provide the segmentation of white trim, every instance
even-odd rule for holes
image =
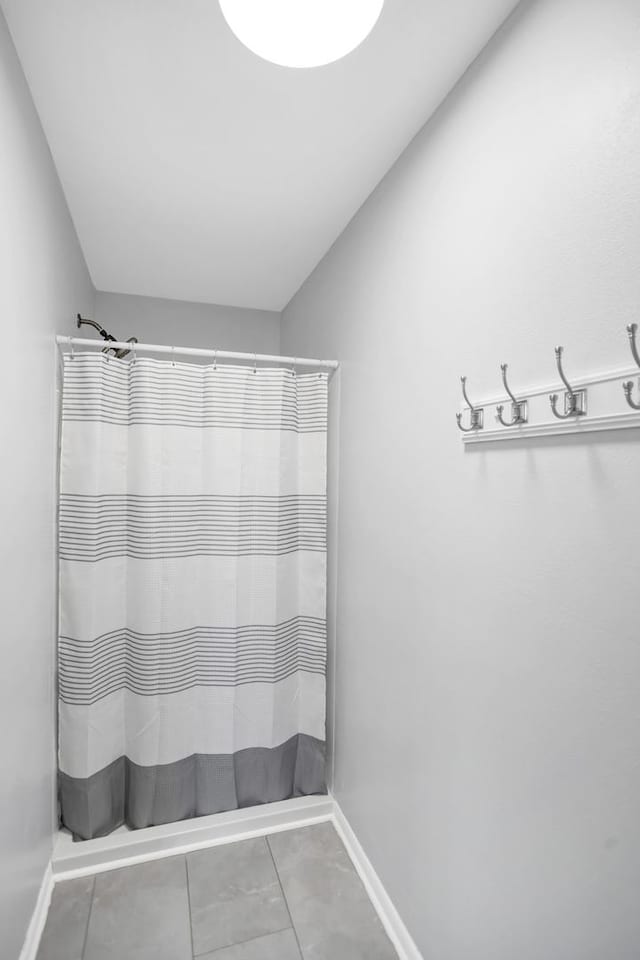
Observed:
[[[19,956],[19,960],[36,960],[40,941],[45,925],[54,885],[54,879],[50,862],[46,867],[41,885],[22,949]]]
[[[203,848],[283,831],[333,819],[333,800],[327,796],[311,796],[251,807],[139,830],[117,832],[103,838],[74,843],[68,833],[61,833],[54,849],[52,865],[55,882],[98,873],[138,863],[184,853]]]
[[[574,435],[606,431],[614,431],[640,427],[640,413],[619,413],[613,415],[580,419],[574,418],[569,421],[560,421],[521,425],[510,428],[500,428],[478,431],[477,433],[464,435],[463,439],[464,445],[501,441],[557,436]]]
[[[398,954],[399,960],[423,960],[422,956],[387,892],[382,882],[368,858],[338,803],[334,799],[333,823],[345,847],[375,909],[388,935]]]

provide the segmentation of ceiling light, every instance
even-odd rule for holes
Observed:
[[[301,68],[320,66],[336,61],[354,50],[370,33],[379,17],[385,0],[220,0],[220,6],[226,21],[238,40],[259,57],[282,66]]]

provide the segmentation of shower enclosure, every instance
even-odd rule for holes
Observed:
[[[59,782],[62,823],[78,838],[100,837],[123,823],[138,828],[301,795],[325,792],[326,504],[327,373],[265,367],[193,363],[147,358],[135,345],[127,359],[73,349],[64,355],[60,480]]]

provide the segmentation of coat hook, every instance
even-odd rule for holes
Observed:
[[[509,387],[506,376],[508,366],[505,362],[501,366],[502,379],[505,389],[511,401],[511,420],[508,421],[503,418],[504,405],[501,404],[496,407],[496,420],[506,427],[527,423],[527,399],[519,401],[514,395]]]
[[[466,389],[466,378],[464,375],[461,379],[462,392],[464,399],[470,410],[470,426],[465,428],[462,424],[462,413],[456,414],[456,418],[459,429],[464,432],[470,432],[483,429],[483,408],[473,406],[468,397]]]
[[[635,362],[640,368],[640,355],[636,341],[636,335],[638,326],[635,322],[627,326],[627,333],[629,338],[631,351]],[[633,401],[632,394],[634,385],[632,380],[623,383],[623,389],[627,402],[632,409],[636,410],[640,410],[640,402]],[[639,387],[640,390],[640,382]]]
[[[562,365],[562,359],[563,347],[558,345],[555,349],[556,361],[557,366],[560,377],[566,388],[564,396],[564,413],[558,412],[557,407],[558,395],[554,393],[549,396],[552,411],[555,417],[559,419],[566,419],[576,416],[582,416],[586,414],[586,389],[574,390],[571,386],[564,373]]]

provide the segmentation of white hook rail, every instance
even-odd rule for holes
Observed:
[[[630,349],[636,366],[569,380],[563,366],[563,346],[556,346],[555,353],[558,376],[562,382],[563,393],[558,395],[556,383],[520,392],[521,400],[510,389],[506,376],[507,364],[501,363],[503,386],[511,402],[512,419],[504,419],[504,397],[490,398],[474,406],[469,401],[466,390],[466,377],[461,378],[463,396],[469,409],[466,427],[461,413],[455,414],[464,444],[474,444],[553,436],[640,428],[640,403],[634,399],[634,380],[624,378],[637,376],[640,365],[640,352],[636,340],[639,324],[631,323],[626,328]],[[484,415],[485,409],[493,406],[495,410],[494,422],[498,423],[498,428],[486,429],[490,417]],[[557,406],[562,399],[562,407]]]
[[[588,389],[589,401],[588,415],[576,416],[565,419],[557,419],[551,411],[549,397],[560,389],[565,390],[564,384],[552,383],[530,389],[519,389],[518,394],[528,401],[528,422],[488,428],[489,424],[496,422],[493,415],[505,401],[505,394],[477,401],[476,407],[485,410],[485,428],[463,433],[462,440],[465,445],[472,445],[546,437],[640,428],[640,411],[636,412],[625,402],[622,385],[624,381],[638,374],[638,367],[627,367],[582,377],[572,377],[571,384],[576,392]]]

